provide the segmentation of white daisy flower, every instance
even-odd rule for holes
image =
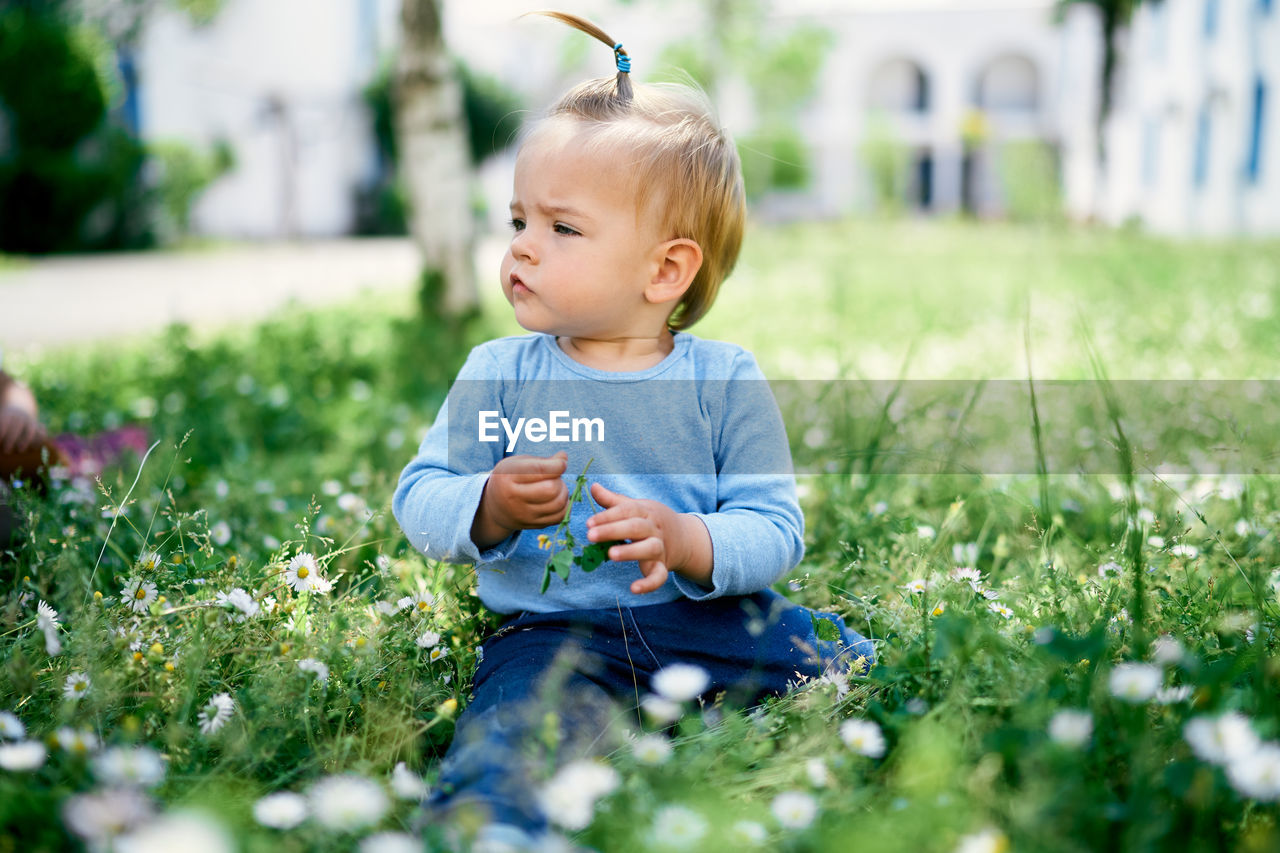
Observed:
[[[921,594],[927,591],[929,586],[927,581],[922,578],[915,578],[902,585],[902,589],[913,594]]]
[[[59,622],[59,617],[57,611],[52,608],[46,601],[40,600],[37,606],[37,625],[42,630],[58,626]]]
[[[396,601],[396,607],[400,610],[406,610],[413,606],[414,602],[414,598],[411,596],[404,596]]]
[[[389,800],[381,786],[366,778],[351,773],[327,776],[313,785],[307,795],[311,813],[317,821],[329,829],[350,831],[377,823],[387,811],[390,805]]]
[[[175,850],[182,850],[188,853],[234,853],[236,848],[226,829],[209,815],[194,811],[179,810],[166,813],[155,819],[142,824],[117,840],[113,848],[121,853],[168,853]]]
[[[1108,561],[1099,566],[1097,572],[1100,578],[1119,578],[1123,573],[1123,567],[1119,564],[1113,561]]]
[[[390,783],[393,792],[398,798],[413,801],[420,801],[428,795],[428,788],[422,777],[407,768],[406,762],[401,761],[396,764],[391,774]]]
[[[63,690],[65,698],[75,701],[85,695],[91,686],[91,679],[86,673],[76,671],[68,675],[65,681]]]
[[[159,552],[149,551],[142,554],[138,559],[137,564],[138,568],[145,572],[154,571],[162,565],[163,559]]]
[[[637,738],[632,744],[632,751],[637,761],[644,765],[655,766],[663,764],[668,760],[672,753],[672,746],[670,741],[666,736],[655,733],[650,733]]]
[[[26,732],[25,727],[21,721],[16,715],[9,711],[0,711],[0,738],[15,740],[22,740],[25,736]]]
[[[1164,549],[1166,542],[1164,537],[1157,535],[1148,536],[1147,544],[1154,549]]]
[[[1048,733],[1051,740],[1060,745],[1073,748],[1080,748],[1087,745],[1092,735],[1093,727],[1092,715],[1088,711],[1062,710],[1054,714],[1048,725]]]
[[[872,758],[882,758],[886,751],[886,742],[881,729],[879,725],[873,721],[858,719],[848,719],[843,722],[839,729],[840,738],[850,749],[861,755]]]
[[[364,514],[367,510],[367,504],[365,500],[359,496],[351,492],[344,492],[338,496],[336,504],[341,511],[354,515]]]
[[[818,788],[822,788],[826,787],[831,783],[832,779],[830,772],[825,762],[820,758],[809,758],[805,764],[805,772],[811,786]]]
[[[1116,665],[1109,675],[1109,688],[1113,696],[1128,703],[1137,704],[1145,702],[1153,698],[1160,687],[1163,679],[1163,673],[1160,667],[1149,664],[1128,662]]]
[[[299,669],[314,674],[318,682],[323,685],[326,684],[329,676],[329,669],[327,665],[313,658],[306,658],[298,661]]]
[[[709,674],[702,667],[683,663],[675,663],[662,668],[652,677],[651,686],[655,693],[671,702],[684,702],[694,699],[707,690],[710,680]]]
[[[1197,558],[1200,552],[1197,546],[1185,543],[1179,543],[1170,549],[1171,553],[1189,560]]]
[[[764,844],[768,836],[766,828],[756,821],[742,820],[734,823],[728,830],[729,843],[736,847],[746,846],[755,847]]]
[[[139,825],[151,817],[152,807],[150,799],[142,793],[132,788],[110,788],[91,793],[72,796],[63,802],[62,811],[63,822],[71,832],[90,843],[90,849],[106,849],[113,840],[131,828]],[[124,849],[111,844],[111,849]]]
[[[429,649],[433,648],[439,644],[441,637],[439,633],[432,631],[426,631],[418,636],[415,641],[416,645],[420,648]]]
[[[688,807],[677,805],[669,805],[660,809],[655,816],[652,832],[653,839],[658,846],[677,849],[686,849],[695,847],[706,834],[709,824],[702,815]]]
[[[310,553],[300,552],[289,561],[285,573],[285,583],[296,592],[313,591],[323,593],[327,592],[332,588],[331,584],[321,576],[314,557]]]
[[[1186,685],[1179,686],[1162,687],[1157,690],[1155,696],[1155,701],[1159,704],[1166,705],[1177,704],[1189,700],[1193,693],[1193,687]]]
[[[212,541],[217,545],[221,547],[227,545],[231,539],[232,533],[230,526],[226,521],[218,521],[209,531]]]
[[[1237,756],[1227,767],[1227,777],[1238,793],[1248,798],[1264,802],[1272,802],[1280,800],[1280,744],[1272,742],[1265,742],[1251,752]]]
[[[384,831],[368,836],[360,841],[357,853],[421,853],[423,845],[420,839],[403,832]],[[477,844],[472,849],[479,849]]]
[[[236,620],[241,622],[258,614],[260,609],[259,603],[252,598],[250,594],[240,587],[235,587],[228,593],[217,593],[216,599],[218,604],[224,607],[232,608],[240,613]]]
[[[1241,756],[1250,754],[1258,749],[1260,742],[1247,717],[1232,710],[1216,717],[1198,716],[1188,721],[1183,730],[1184,737],[1194,752],[1200,759],[1213,764],[1226,765]]]
[[[1006,619],[1010,619],[1014,615],[1012,610],[1008,607],[996,601],[992,601],[988,603],[988,609],[992,612]]]
[[[254,818],[260,825],[276,829],[286,830],[294,828],[307,818],[308,810],[307,799],[300,794],[287,791],[280,791],[265,796],[257,800],[253,807]]]
[[[683,714],[683,708],[681,704],[650,693],[641,700],[641,707],[645,712],[655,723],[662,724],[673,722]]]
[[[918,525],[916,529],[917,536],[923,539],[934,539],[936,536],[936,530],[933,526],[925,524],[927,525]]]
[[[988,828],[978,832],[962,837],[956,849],[956,853],[1004,853],[1009,850],[1009,843],[1007,837],[997,829]]]
[[[411,608],[412,612],[415,617],[422,617],[428,614],[433,606],[435,605],[436,599],[434,595],[427,591],[419,591],[409,598],[406,607]]]
[[[800,791],[788,791],[777,795],[773,800],[770,807],[772,813],[780,825],[787,829],[800,830],[807,828],[813,821],[817,814],[817,800],[810,794]]]
[[[163,780],[166,768],[164,760],[160,753],[148,746],[129,747],[114,747],[106,750],[93,760],[94,773],[100,782],[109,786],[120,786],[142,788],[149,788],[158,784]]]
[[[390,601],[380,600],[375,603],[375,609],[379,614],[387,616],[393,615],[398,611],[395,603]]]
[[[35,770],[43,765],[47,754],[44,745],[37,741],[20,741],[12,744],[0,744],[0,768],[10,771],[19,772],[25,772]]]
[[[46,646],[46,653],[51,656],[55,656],[63,650],[58,632],[58,613],[44,601],[40,600],[37,606],[37,627],[44,635]]]
[[[141,613],[146,611],[150,605],[158,597],[156,584],[134,575],[121,590],[121,602],[134,612]]]
[[[1157,663],[1167,666],[1174,665],[1181,661],[1185,654],[1185,650],[1181,643],[1170,634],[1161,634],[1152,642],[1152,659]]]
[[[224,692],[213,696],[200,712],[197,719],[201,732],[206,735],[214,734],[224,726],[232,715],[235,709],[235,703],[228,693]]]
[[[444,658],[448,655],[448,649],[441,646],[436,646],[430,650],[429,658],[429,662],[434,663]]]
[[[335,479],[327,479],[322,484],[322,491],[326,496],[334,497],[340,494],[343,490],[343,484],[339,481]]]
[[[76,754],[86,754],[97,751],[100,745],[98,738],[94,733],[86,730],[75,730],[68,727],[62,727],[55,732],[55,739],[63,750]]]
[[[538,793],[538,800],[549,820],[565,829],[572,831],[584,829],[591,822],[596,801],[616,789],[621,781],[616,771],[604,764],[587,760],[576,760],[562,767],[543,787]]]
[[[982,581],[981,573],[976,568],[969,566],[955,566],[948,574],[949,579],[956,582],[961,582],[969,584],[975,591],[979,591]]]

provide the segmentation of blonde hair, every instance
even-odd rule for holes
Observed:
[[[674,237],[695,241],[702,250],[702,265],[666,323],[673,330],[688,329],[710,309],[721,284],[735,265],[741,244],[746,212],[740,162],[733,140],[719,125],[703,92],[683,84],[632,84],[626,71],[620,70],[615,77],[590,80],[572,88],[547,113],[550,122],[569,119],[584,123],[590,134],[590,144],[635,157],[626,164],[637,189],[638,211],[655,210],[663,229]],[[573,26],[614,48],[617,55],[628,56],[603,30],[583,19],[560,12],[538,12]]]

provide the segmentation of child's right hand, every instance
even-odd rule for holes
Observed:
[[[567,468],[567,453],[562,451],[550,457],[523,455],[507,457],[496,464],[486,483],[472,527],[472,541],[483,550],[497,544],[519,529],[541,529],[562,522],[569,505],[569,489],[561,478]]]

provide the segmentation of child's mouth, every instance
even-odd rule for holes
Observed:
[[[513,295],[531,293],[531,289],[525,285],[521,279],[517,276],[513,275],[511,278],[511,287]]]

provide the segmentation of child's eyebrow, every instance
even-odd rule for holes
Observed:
[[[538,203],[533,206],[538,212],[550,217],[561,216],[566,216],[579,219],[592,219],[585,211],[568,205],[560,204],[554,204]],[[510,208],[515,209],[523,206],[518,202],[513,202]]]

